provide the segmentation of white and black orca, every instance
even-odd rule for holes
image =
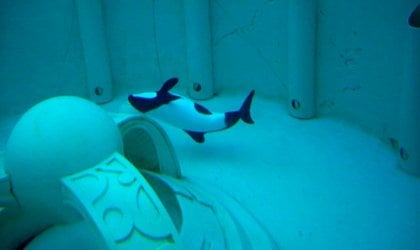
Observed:
[[[132,94],[128,96],[129,103],[139,111],[166,122],[174,126],[182,129],[188,133],[195,142],[202,143],[206,140],[204,137],[205,133],[218,131],[226,129],[237,123],[240,119],[249,124],[254,123],[250,114],[250,107],[254,93],[254,89],[249,93],[239,110],[222,113],[214,113],[203,106],[188,99],[168,92],[178,83],[178,78],[171,78],[164,83],[160,90],[156,92],[146,92],[138,94]]]

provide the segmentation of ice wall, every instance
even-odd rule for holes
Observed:
[[[81,50],[81,45],[74,2],[69,0],[50,1],[46,0],[36,1],[11,1],[0,1],[0,116],[19,114],[37,102],[54,95],[83,95],[87,92],[84,85],[85,75]]]
[[[398,112],[405,64],[405,58],[409,29],[407,21],[409,15],[418,2],[411,0],[400,1],[396,0],[378,1],[343,1],[323,0],[320,4],[319,12],[318,65],[318,108],[321,116],[331,116],[350,121],[386,140],[397,137],[398,131]]]
[[[162,0],[158,1],[150,0],[130,0],[122,1],[104,0],[105,23],[107,27],[107,33],[111,67],[114,81],[114,85],[117,91],[126,93],[129,90],[153,90],[160,87],[163,81],[170,77],[177,76],[181,79],[185,79],[186,73],[185,33],[182,0]]]
[[[319,0],[317,42],[317,91],[316,95],[318,116],[333,117],[351,122],[385,139],[394,138],[398,132],[397,118],[399,109],[400,85],[403,80],[404,56],[408,35],[407,17],[418,1],[408,0],[366,1],[362,0],[350,1]],[[2,34],[0,38],[0,115],[18,114],[37,102],[50,96],[66,94],[87,96],[85,68],[76,8],[73,0],[10,1],[0,1],[0,26]],[[211,0],[211,13],[214,78],[217,93],[245,92],[254,87],[257,95],[276,99],[285,103],[287,99],[287,57],[288,53],[287,34],[287,18],[288,0],[253,0],[233,1]],[[163,80],[175,75],[180,77],[181,85],[177,91],[184,91],[182,79],[186,79],[187,71],[184,7],[182,0],[134,0],[120,1],[102,0],[104,22],[113,83],[117,93],[157,88]]]

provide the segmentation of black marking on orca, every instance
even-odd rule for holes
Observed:
[[[143,113],[145,113],[156,108],[160,106],[160,105],[156,99],[156,98],[149,99],[149,98],[138,97],[131,95],[129,95],[128,99],[131,105],[139,111]]]
[[[225,119],[224,121],[227,129],[237,123],[239,119],[241,119],[246,123],[251,124],[255,123],[254,122],[250,114],[250,109],[253,97],[256,91],[252,90],[248,95],[244,101],[239,111],[235,111],[227,112],[225,114]]]
[[[165,93],[167,94],[161,94],[154,98],[148,98],[129,95],[128,99],[132,106],[136,108],[138,110],[143,113],[145,113],[160,107],[162,105],[170,103],[170,102],[180,98],[179,96],[173,95],[169,93]]]
[[[157,98],[156,96],[157,101],[160,105],[159,106],[164,104],[168,104],[173,101],[179,99],[180,99],[180,97],[176,95],[174,95],[170,93],[166,93],[162,94],[158,94]]]
[[[177,84],[178,80],[177,78],[172,78],[168,80],[164,83],[164,84],[159,91],[156,92],[156,97],[152,98],[148,98],[137,96],[129,95],[128,99],[132,106],[136,108],[138,110],[143,113],[145,113],[160,107],[161,106],[165,104],[169,104],[172,101],[179,99],[180,97],[176,95],[174,95],[168,92],[171,89]]]
[[[231,112],[225,112],[225,117],[224,121],[226,126],[226,128],[228,128],[232,126],[237,123],[237,122],[240,118],[240,114],[239,111],[233,111]]]
[[[250,112],[250,108],[252,103],[253,97],[255,93],[255,90],[252,90],[248,95],[242,105],[239,112],[240,112],[240,116],[243,121],[248,124],[253,124],[254,122],[251,116]]]
[[[165,104],[168,104],[173,101],[181,98],[180,96],[169,93],[169,91],[178,83],[178,78],[172,78],[167,80],[159,90],[155,92],[157,96],[153,97],[148,97],[150,93],[146,93],[145,97],[140,94],[138,96],[134,95],[129,95],[128,99],[131,105],[141,112],[144,113],[155,109]],[[246,123],[250,124],[254,123],[250,113],[250,109],[252,101],[255,92],[253,89],[248,95],[244,101],[240,109],[238,110],[224,113],[224,120],[225,126],[221,125],[217,126],[211,130],[205,131],[196,131],[184,130],[195,142],[199,143],[203,143],[205,140],[205,133],[217,131],[225,129],[230,127],[237,123],[241,119]],[[197,112],[203,114],[211,116],[212,112],[200,104],[194,103],[194,107]],[[216,122],[220,122],[219,118],[218,116]]]
[[[193,131],[184,130],[195,142],[199,143],[203,143],[205,140],[204,134],[203,132],[199,132]]]
[[[158,95],[160,94],[164,94],[169,92],[169,90],[171,90],[178,82],[178,78],[171,78],[167,80],[163,85],[159,91],[157,91]]]
[[[420,3],[416,8],[411,14],[408,20],[409,25],[416,28],[420,28]]]
[[[157,91],[157,97],[155,98],[160,105],[159,106],[163,104],[167,104],[170,103],[170,102],[180,98],[179,96],[175,95],[172,94],[168,92],[171,89],[178,83],[178,78],[171,78],[165,82],[159,91]]]
[[[197,103],[194,103],[194,106],[196,110],[197,111],[202,114],[210,115],[213,113],[210,111],[205,107]]]

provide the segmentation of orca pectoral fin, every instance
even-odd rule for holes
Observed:
[[[204,134],[203,132],[199,132],[191,131],[184,130],[195,142],[199,143],[203,143],[205,140]]]

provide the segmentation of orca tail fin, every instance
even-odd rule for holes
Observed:
[[[252,118],[250,113],[250,109],[254,94],[255,94],[255,90],[252,90],[248,95],[244,101],[239,111],[241,121],[242,120],[248,124],[253,124],[254,122]]]

